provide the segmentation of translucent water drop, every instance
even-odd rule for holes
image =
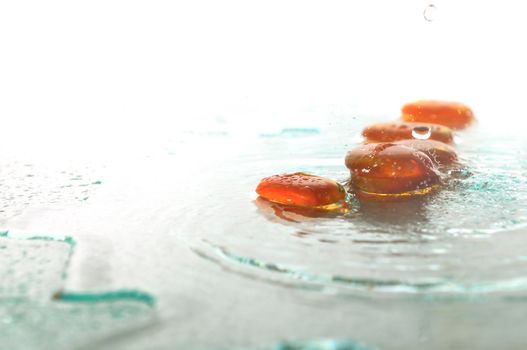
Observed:
[[[422,140],[426,140],[430,138],[432,130],[430,127],[426,126],[417,126],[412,129],[412,136],[416,139]]]
[[[437,8],[434,4],[430,4],[426,6],[423,12],[423,16],[426,21],[430,22],[434,21],[435,18],[437,14]]]

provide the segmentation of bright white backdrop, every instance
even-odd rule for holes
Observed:
[[[472,105],[480,119],[492,122],[497,120],[525,124],[525,90],[527,79],[525,40],[526,27],[524,1],[437,0],[436,20],[431,23],[424,20],[422,13],[428,2],[423,0],[321,1],[119,1],[5,1],[0,4],[0,115],[3,137],[16,147],[73,144],[87,148],[111,140],[155,139],[182,129],[205,127],[212,119],[226,121],[240,130],[264,128],[273,125],[303,123],[306,110],[319,106],[340,111],[357,110],[395,119],[402,102],[418,98],[456,99]]]
[[[274,225],[256,212],[253,189],[260,177],[305,164],[318,145],[335,156],[324,160],[346,175],[341,157],[353,142],[344,125],[362,129],[364,120],[397,118],[402,103],[422,97],[459,100],[473,106],[482,127],[507,129],[512,133],[522,133],[526,124],[526,102],[525,1],[437,0],[437,17],[431,24],[422,17],[428,1],[418,0],[301,0],[73,1],[0,1],[0,195],[9,214],[0,217],[8,230],[73,236],[77,242],[65,289],[74,291],[140,288],[158,297],[161,327],[118,339],[122,344],[107,343],[106,349],[175,348],[172,343],[201,346],[270,344],[291,335],[299,338],[352,336],[380,347],[408,349],[417,343],[431,349],[499,347],[504,344],[523,349],[525,306],[520,299],[475,302],[411,303],[397,299],[335,298],[331,295],[290,289],[223,271],[188,249],[205,238],[233,244],[245,253],[288,243],[269,262],[299,252],[300,263],[306,255],[303,243],[283,224],[283,235],[265,236],[262,225]],[[511,232],[506,240],[481,241],[482,252],[470,241],[449,240],[457,251],[471,253],[465,261],[482,270],[481,257],[513,251],[525,241],[523,233]],[[261,131],[292,126],[321,127],[320,137],[258,139],[244,158],[230,154]],[[496,164],[511,164],[526,154],[506,151]],[[284,153],[285,159],[259,162],[259,149],[264,157]],[[502,152],[508,143],[475,148],[483,152],[491,146]],[[324,125],[338,118],[351,118],[351,123]],[[303,152],[295,164],[288,164],[296,155],[287,148]],[[521,186],[504,175],[502,183]],[[508,209],[518,203],[504,196]],[[318,246],[322,251],[331,252],[331,245]],[[221,154],[231,156],[228,163],[222,161]],[[469,215],[482,215],[470,207]],[[239,159],[249,160],[238,169]],[[495,206],[497,211],[514,212]],[[415,248],[425,248],[419,240]]]

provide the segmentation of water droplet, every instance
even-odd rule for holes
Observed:
[[[412,129],[412,136],[416,139],[422,140],[426,140],[430,138],[432,130],[431,129],[429,126],[417,126]]]
[[[434,4],[430,4],[426,6],[423,12],[423,16],[426,21],[430,22],[434,21],[435,18],[437,14],[437,8]]]

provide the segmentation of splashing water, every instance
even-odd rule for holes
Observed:
[[[202,240],[194,245],[200,256],[243,274],[248,273],[257,278],[300,288],[317,288],[334,293],[349,293],[434,294],[477,295],[493,293],[514,293],[527,290],[527,259],[521,247],[527,238],[527,208],[527,181],[524,176],[526,163],[517,159],[517,153],[525,153],[525,144],[519,139],[507,139],[504,135],[483,133],[465,134],[466,141],[459,150],[469,171],[466,176],[456,176],[446,183],[436,194],[413,201],[390,203],[353,203],[350,212],[343,216],[318,218],[287,212],[286,219],[277,215],[276,208],[255,202],[256,208],[248,205],[246,198],[264,173],[305,171],[345,182],[350,175],[342,165],[342,148],[326,146],[346,139],[350,129],[342,127],[309,138],[285,140],[279,145],[262,137],[258,155],[233,160],[232,167],[226,165],[221,176],[216,176],[216,196],[218,211],[207,213],[213,222],[223,222],[211,228],[209,220],[203,223]],[[415,138],[425,140],[430,137],[430,128],[413,129]],[[225,206],[238,214],[228,219],[225,215]],[[196,239],[200,230],[193,222],[192,239]],[[288,158],[281,150],[285,147],[293,150]],[[236,188],[231,185],[234,178],[238,180]],[[266,242],[262,246],[253,242]]]

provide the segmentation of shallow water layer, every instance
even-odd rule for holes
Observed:
[[[9,218],[20,214],[28,207],[58,205],[74,205],[86,201],[96,188],[102,183],[95,177],[94,170],[88,162],[68,162],[64,164],[53,164],[53,162],[40,161],[33,159],[26,161],[19,161],[17,157],[8,157],[0,160],[0,207],[0,223]]]
[[[240,134],[233,123],[219,123],[208,132],[183,132],[138,153],[93,166],[99,181],[87,200],[71,205],[70,196],[59,197],[58,203],[27,203],[3,223],[4,227],[40,233],[53,232],[74,237],[77,244],[69,265],[61,300],[55,306],[71,301],[78,308],[94,298],[111,302],[116,295],[100,292],[115,290],[144,290],[146,294],[123,293],[119,302],[136,301],[150,310],[144,295],[156,297],[158,322],[139,322],[107,337],[100,328],[92,331],[101,338],[91,347],[101,349],[142,349],[152,347],[162,349],[297,349],[354,349],[359,345],[374,349],[443,349],[447,348],[490,349],[502,344],[505,336],[509,349],[521,349],[523,345],[527,261],[523,247],[527,239],[527,166],[525,142],[521,138],[489,131],[482,124],[458,135],[458,151],[466,170],[452,176],[438,193],[418,200],[392,203],[361,203],[355,200],[348,214],[316,218],[291,212],[280,218],[271,204],[257,199],[254,189],[261,178],[279,172],[306,171],[345,182],[350,175],[343,164],[346,151],[360,142],[359,131],[374,118],[331,116],[324,112],[313,125],[285,126],[270,131]],[[61,327],[57,321],[44,331],[43,336]],[[10,182],[5,179],[6,186],[16,186],[17,178]],[[138,319],[151,313],[138,311]],[[96,319],[88,312],[84,320]],[[108,325],[116,325],[110,317]]]
[[[0,275],[1,282],[0,293],[0,348],[17,350],[40,349],[78,349],[91,348],[100,342],[106,342],[152,324],[154,317],[153,307],[154,300],[149,294],[136,291],[109,291],[102,293],[67,292],[63,290],[69,264],[76,243],[71,237],[59,238],[29,234],[14,234],[3,231],[0,237],[1,260]]]
[[[343,164],[343,156],[353,142],[342,148],[342,139],[352,139],[353,133],[344,135],[334,130],[305,133],[302,138],[285,135],[272,141],[262,138],[258,154],[233,159],[217,172],[212,186],[217,189],[211,203],[216,210],[209,211],[204,226],[198,224],[202,242],[196,247],[199,253],[219,263],[237,265],[246,273],[253,273],[259,277],[305,285],[310,284],[344,293],[355,290],[403,293],[484,293],[525,291],[527,287],[527,258],[523,248],[527,235],[522,229],[527,226],[527,146],[520,138],[514,139],[475,128],[458,135],[458,151],[463,167],[452,174],[448,174],[440,191],[424,198],[398,202],[382,203],[352,201],[351,211],[343,215],[337,214],[326,217],[313,217],[277,206],[253,195],[254,188],[260,178],[273,173],[304,171],[344,181],[350,176]],[[212,229],[206,222],[222,222]],[[194,229],[191,240],[196,237]]]

